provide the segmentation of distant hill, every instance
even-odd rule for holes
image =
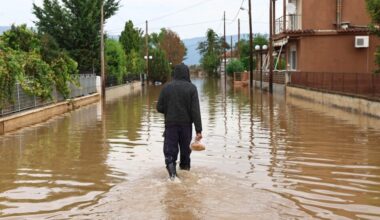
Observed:
[[[6,31],[10,29],[12,27],[8,26],[0,26],[0,34],[1,34]]]
[[[207,39],[204,37],[195,37],[197,38],[185,39],[183,41],[187,49],[187,55],[185,60],[184,61],[185,64],[190,65],[198,65],[200,62],[201,56],[197,50],[197,49],[199,42],[205,41]],[[232,35],[232,41],[234,45],[238,40],[238,36],[236,35]],[[249,38],[249,34],[241,34],[241,39],[247,39]],[[230,44],[231,35],[226,36],[227,40],[227,43]]]
[[[198,37],[194,38],[181,40],[184,42],[185,46],[187,49],[187,55],[185,61],[184,59],[184,63],[188,65],[192,65],[199,64],[200,59],[201,57],[197,50],[197,49],[199,42],[201,42],[205,40],[205,37]]]

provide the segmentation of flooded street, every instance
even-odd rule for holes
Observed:
[[[102,110],[100,104],[91,105],[31,127],[26,128],[0,137],[0,218],[13,219],[212,219],[380,219],[380,120],[358,115],[292,98],[286,99],[283,94],[276,94],[272,97],[265,92],[255,91],[251,94],[245,89],[223,88],[223,83],[215,80],[193,80],[198,87],[204,129],[203,134],[206,151],[192,153],[192,171],[179,171],[180,179],[175,182],[168,181],[163,156],[163,115],[156,112],[155,107],[161,86],[152,87],[128,96],[109,99]]]

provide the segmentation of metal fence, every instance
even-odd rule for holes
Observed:
[[[54,88],[52,94],[52,99],[44,100],[38,97],[28,95],[21,87],[17,82],[13,94],[13,98],[14,102],[10,103],[3,103],[0,113],[0,117],[3,116],[22,111],[39,107],[58,102],[65,100],[63,96]],[[88,95],[96,92],[96,75],[90,74],[81,74],[78,79],[79,83],[79,87],[73,84],[70,84],[69,87],[71,91],[69,97],[69,98],[73,98]]]
[[[118,82],[117,78],[111,75],[106,77],[106,87],[111,87],[120,85],[127,84],[133,81],[137,81],[140,80],[140,74],[129,74],[123,77],[121,82]]]
[[[291,81],[290,85],[302,86],[327,91],[337,92],[355,95],[361,95],[373,97],[380,97],[380,76],[370,73],[329,73],[307,72],[295,72],[291,74]]]
[[[280,71],[276,70],[274,71],[273,72],[273,83],[280,84],[285,84],[285,76],[286,72],[284,71]],[[253,74],[254,80],[259,81],[262,79],[263,82],[269,82],[269,72],[268,70],[264,70],[261,74],[260,71],[254,71]],[[260,73],[262,76],[262,78],[260,78]]]

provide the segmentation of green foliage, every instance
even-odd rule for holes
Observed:
[[[244,67],[242,62],[239,60],[234,59],[234,60],[231,61],[227,66],[227,73],[230,77],[231,76],[235,73],[239,72],[243,72],[244,71]]]
[[[373,33],[380,37],[380,0],[366,0],[367,5],[367,9],[370,15],[372,20],[372,24],[370,24],[370,28],[372,32]],[[376,61],[375,61],[378,67],[378,69],[374,72],[378,74],[380,73],[380,46],[378,46],[376,51],[375,53]]]
[[[250,47],[249,40],[241,40],[238,46],[240,49],[240,59],[243,64],[245,69],[248,70],[249,70],[249,59]],[[257,45],[263,46],[264,45],[268,45],[268,40],[266,35],[259,34],[255,34],[253,38],[253,46],[254,47]],[[253,64],[254,68],[256,65],[255,55],[254,57]],[[256,52],[253,48],[253,52],[255,53]]]
[[[78,73],[78,64],[66,54],[65,53],[61,53],[59,57],[58,57],[54,60],[50,64],[54,74],[53,75],[53,80],[55,84],[57,89],[64,97],[64,98],[68,98],[68,97],[70,93],[70,89],[68,85],[68,81],[78,86],[80,86],[77,79]]]
[[[71,57],[73,57],[78,63],[79,70],[84,72],[92,71],[93,67],[98,67],[99,63],[100,39],[99,33],[100,27],[100,13],[101,3],[104,1],[104,16],[105,20],[111,17],[119,8],[119,0],[65,0],[60,1],[56,0],[44,0],[42,6],[40,7],[33,3],[33,13],[37,18],[36,25],[41,33],[46,33],[52,36],[56,41],[60,47],[68,51]]]
[[[379,37],[380,35],[380,26],[379,28],[380,22],[380,1],[378,0],[366,0],[367,5],[367,9],[371,17],[372,21],[371,28],[372,26],[372,31],[378,35]]]
[[[53,72],[51,68],[47,63],[42,60],[40,55],[35,53],[30,53],[25,57],[26,59],[24,65],[23,74],[18,75],[18,80],[21,86],[27,93],[31,95],[35,95],[44,99],[51,98],[51,94],[54,86],[53,79]]]
[[[144,72],[145,65],[145,61],[142,57],[137,51],[133,50],[128,54],[126,56],[126,69],[128,73],[128,74],[137,75],[143,72]]]
[[[217,76],[218,72],[218,67],[220,66],[221,62],[219,55],[220,54],[214,53],[206,53],[201,59],[201,65],[208,75],[208,76],[215,77]]]
[[[378,67],[377,71],[376,69],[375,72],[376,74],[380,74],[380,47],[379,45],[376,49],[375,55],[376,59],[376,61],[375,61]]]
[[[122,45],[126,55],[126,71],[131,75],[136,75],[140,73],[144,72],[145,64],[142,53],[144,48],[144,40],[142,36],[143,33],[141,29],[134,27],[133,22],[129,20],[129,21],[125,23],[125,27],[120,36],[119,41]]]
[[[151,60],[149,60],[149,80],[153,82],[155,81],[166,82],[170,77],[171,70],[169,57],[166,50],[166,48],[162,45],[161,47],[161,45],[165,40],[165,36],[169,33],[168,30],[164,29],[161,29],[160,33],[152,33],[149,37],[149,56],[151,56],[154,58]],[[146,49],[143,46],[144,50]]]
[[[43,60],[50,63],[61,55],[62,51],[59,47],[58,43],[56,41],[51,35],[47,34],[42,34],[40,37],[41,46],[41,50],[40,50]]]
[[[206,33],[206,41],[200,42],[197,48],[201,55],[205,55],[203,54],[218,52],[219,54],[222,50],[222,41],[213,29],[208,29]]]
[[[38,38],[36,34],[31,30],[27,28],[25,24],[17,27],[14,25],[12,25],[10,30],[4,32],[2,38],[8,47],[14,50],[19,50],[27,52],[31,52],[39,49],[40,43]]]
[[[283,58],[279,58],[281,59],[277,62],[278,59],[278,57],[275,57],[274,61],[275,65],[277,63],[277,67],[276,70],[286,70],[286,60]]]
[[[117,80],[117,84],[121,84],[123,80],[123,78],[126,74],[126,58],[123,47],[118,41],[110,39],[107,39],[106,44],[106,50],[105,52],[107,65],[106,63],[107,71],[106,69],[107,77],[110,77]]]
[[[119,40],[120,43],[122,44],[126,54],[130,54],[133,50],[139,52],[142,47],[143,40],[142,35],[142,30],[134,27],[133,22],[129,20],[129,21],[125,23],[125,25],[124,29],[121,33]]]
[[[201,61],[202,68],[206,71],[209,76],[213,76],[213,77],[217,76],[218,72],[219,71],[217,71],[221,61],[220,56],[222,52],[222,43],[221,38],[219,38],[217,34],[212,29],[208,29],[206,33],[206,41],[200,42],[198,46],[198,50],[202,56]]]
[[[165,29],[161,29],[160,33],[153,33],[149,35],[149,47],[151,48],[155,48],[159,47],[159,45],[163,37]]]
[[[153,82],[158,81],[162,82],[166,82],[169,79],[171,71],[170,65],[167,59],[166,58],[164,51],[158,48],[150,50],[150,54],[153,58],[153,59],[149,61],[149,80]]]
[[[12,97],[16,82],[18,81],[23,89],[30,95],[35,95],[44,99],[50,98],[53,87],[56,86],[58,90],[64,97],[68,97],[70,91],[67,84],[69,82],[75,82],[75,76],[77,73],[77,63],[73,60],[56,45],[54,40],[47,35],[39,35],[23,25],[17,27],[13,26],[10,30],[4,33],[0,38],[0,98],[1,104],[8,102],[13,102]]]
[[[0,38],[0,109],[5,102],[13,102],[12,97],[16,82],[16,76],[23,72],[22,62],[23,60],[20,54],[17,52],[5,47]]]
[[[249,70],[249,55],[248,57],[244,56],[245,57],[240,57],[240,60],[243,65],[244,69],[245,70]],[[256,65],[255,66],[256,62],[256,61],[254,58],[253,63],[255,67]]]

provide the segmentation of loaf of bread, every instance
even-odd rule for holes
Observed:
[[[205,150],[205,145],[203,144],[199,141],[193,141],[195,142],[191,143],[191,149],[194,151],[201,151]]]

